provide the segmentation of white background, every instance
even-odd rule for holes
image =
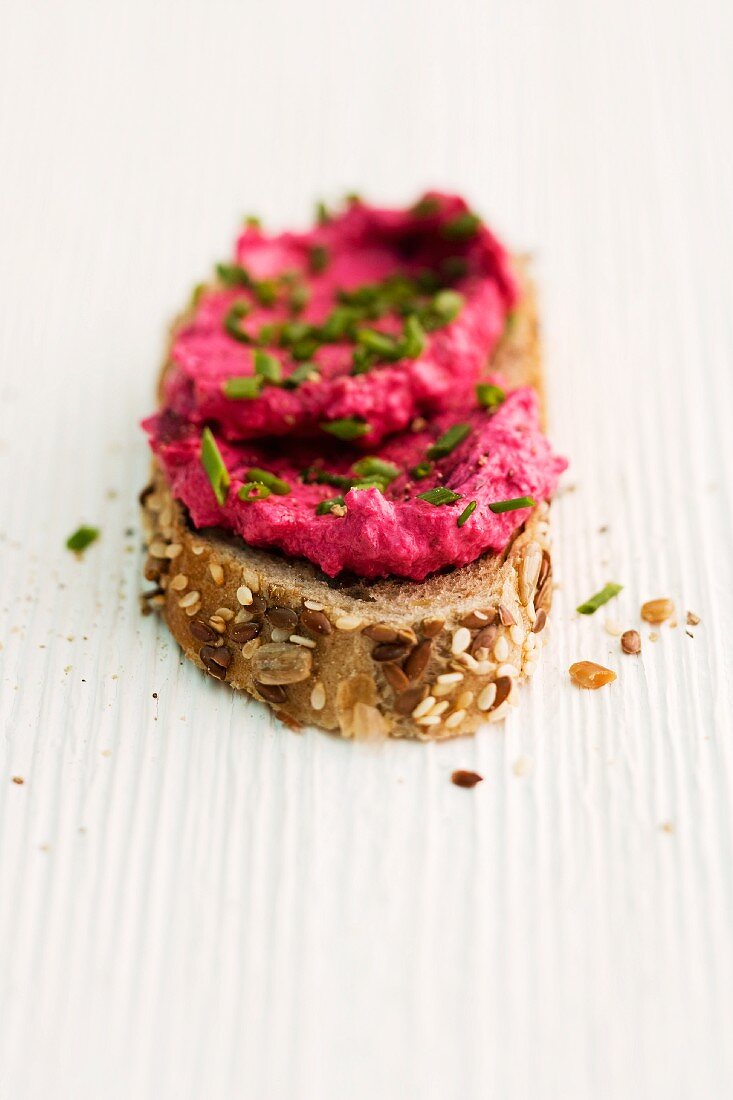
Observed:
[[[627,0],[352,2],[4,1],[0,4],[0,644],[0,1097],[4,1100],[453,1100],[722,1100],[733,1095],[733,655],[731,649],[733,329],[733,21],[730,3]],[[554,515],[558,599],[542,669],[506,725],[454,744],[354,746],[312,731],[297,735],[182,662],[164,628],[138,614],[140,556],[135,495],[146,477],[147,453],[137,421],[149,410],[166,321],[215,259],[225,257],[241,214],[258,211],[272,227],[307,223],[313,200],[356,188],[379,201],[409,202],[427,184],[462,190],[515,249],[534,249],[542,293],[553,442],[572,460]],[[675,599],[681,623],[630,659],[602,627],[607,616],[637,626],[640,601],[659,595]],[[572,689],[565,670],[582,657],[616,668],[618,682],[596,694]],[[610,578],[626,585],[615,605],[581,621],[572,608]],[[100,524],[104,535],[79,564],[63,540],[82,521]],[[455,766],[477,768],[485,782],[470,792],[448,781]],[[687,607],[703,622],[685,635]]]

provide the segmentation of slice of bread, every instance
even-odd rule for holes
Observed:
[[[183,508],[172,496],[162,470],[155,465],[151,483],[140,496],[148,548],[145,577],[156,586],[144,596],[145,609],[161,612],[187,657],[212,676],[265,701],[287,722],[313,724],[356,738],[400,737],[443,738],[473,731],[484,722],[500,720],[517,698],[516,682],[531,675],[536,667],[552,591],[547,504],[541,503],[501,556],[489,553],[463,568],[415,582],[400,579],[332,581],[309,563],[250,547],[221,529],[193,529]],[[535,294],[524,263],[519,263],[524,293],[490,365],[504,375],[510,387],[529,384],[542,391]]]

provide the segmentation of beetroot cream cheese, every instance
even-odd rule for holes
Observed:
[[[486,377],[487,364],[518,295],[506,251],[458,197],[430,193],[408,211],[379,210],[354,201],[340,216],[323,215],[312,232],[267,236],[251,226],[239,238],[234,261],[217,266],[217,283],[200,293],[175,334],[165,375],[163,409],[145,422],[152,448],[195,527],[226,527],[251,545],[310,560],[331,577],[348,570],[367,579],[395,575],[419,581],[439,570],[468,563],[488,551],[502,551],[538,501],[551,497],[566,462],[555,455],[540,429],[537,395],[528,387],[505,392],[500,376]]]

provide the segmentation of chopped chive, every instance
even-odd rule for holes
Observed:
[[[324,422],[320,424],[321,429],[343,441],[351,441],[365,435],[371,430],[371,426],[368,422],[354,418],[340,418],[329,422]]]
[[[316,274],[320,274],[324,272],[329,262],[329,252],[326,246],[315,244],[310,247],[309,254],[309,266],[312,273]]]
[[[488,408],[494,408],[499,406],[505,400],[506,396],[505,391],[499,386],[487,383],[479,383],[476,387],[476,394],[479,405]]]
[[[327,484],[338,488],[345,489],[351,488],[355,481],[355,479],[346,475],[341,475],[328,472],[317,468],[312,467],[305,470],[301,475],[301,479],[307,484]]]
[[[282,379],[282,367],[280,361],[274,356],[265,352],[260,349],[256,349],[254,353],[254,367],[255,375],[272,384],[278,385]]]
[[[262,326],[259,330],[257,338],[257,342],[262,345],[268,345],[277,342],[280,337],[281,329],[279,325],[275,323],[270,323]]]
[[[302,312],[308,303],[310,298],[310,291],[307,285],[302,283],[297,283],[291,289],[288,300],[288,304],[291,311],[296,314]]]
[[[481,219],[475,214],[470,211],[465,211],[445,224],[442,228],[442,234],[446,239],[456,241],[466,241],[474,237],[481,223]]]
[[[333,498],[319,502],[315,510],[317,515],[330,514],[333,510],[334,506],[338,505],[343,506],[345,502],[343,496],[337,496]]]
[[[524,497],[514,498],[489,504],[489,509],[494,513],[501,513],[526,508],[531,508],[536,506],[536,501],[530,496],[522,496]]]
[[[376,478],[388,484],[399,476],[401,471],[397,466],[392,463],[374,456],[365,456],[352,465],[352,469],[360,478]]]
[[[252,342],[252,338],[240,325],[241,320],[248,315],[250,311],[250,307],[248,303],[243,301],[238,301],[231,306],[224,318],[224,326],[225,330],[231,337],[239,342],[248,344]]]
[[[439,212],[440,208],[440,201],[436,198],[432,196],[425,196],[412,207],[410,212],[413,217],[420,218],[428,217]]]
[[[437,459],[442,458],[450,454],[470,433],[472,429],[470,424],[463,423],[454,425],[443,434],[433,445],[428,448],[427,454],[429,459]]]
[[[350,487],[351,491],[357,491],[375,488],[383,493],[386,487],[386,484],[383,480],[375,478],[364,478],[354,482]]]
[[[237,494],[238,498],[245,502],[254,502],[266,499],[272,494],[270,488],[261,482],[247,482],[240,487]]]
[[[469,267],[467,260],[461,256],[452,256],[446,258],[441,265],[441,273],[446,280],[454,280],[465,277],[468,273]]]
[[[424,329],[419,319],[416,315],[412,314],[405,319],[403,330],[403,336],[400,348],[401,353],[403,357],[413,359],[419,357],[422,353],[425,347],[426,339]]]
[[[446,324],[455,319],[458,315],[464,303],[464,299],[463,295],[456,291],[451,289],[443,289],[434,295],[431,304],[432,309],[439,318]]]
[[[247,215],[243,220],[244,228],[261,230],[262,224],[261,219],[255,215]]]
[[[68,549],[78,553],[84,550],[100,536],[100,529],[90,526],[82,525],[67,539],[66,546]]]
[[[189,301],[189,309],[195,309],[199,304],[206,290],[206,283],[199,283],[193,287]]]
[[[291,347],[291,353],[294,358],[299,361],[306,361],[311,359],[320,346],[318,339],[314,337],[309,336],[301,339],[294,343]]]
[[[320,377],[317,365],[311,361],[306,361],[299,364],[283,382],[283,386],[288,389],[295,389],[301,384],[307,381],[317,381]]]
[[[364,346],[357,346],[354,350],[352,356],[352,365],[351,374],[355,376],[369,372],[375,364],[376,360],[375,354]]]
[[[210,482],[216,498],[220,506],[225,503],[227,492],[230,482],[230,476],[211,430],[207,427],[202,431],[201,442],[201,460]]]
[[[232,287],[237,286],[250,287],[252,282],[251,277],[244,267],[238,264],[230,263],[220,263],[216,265],[216,272],[221,282],[228,286]]]
[[[265,307],[273,306],[277,299],[277,286],[274,280],[268,279],[256,281],[252,285],[252,290],[259,304]]]
[[[577,611],[582,614],[588,615],[593,614],[596,610],[618,594],[622,590],[623,586],[612,582],[605,585],[604,588],[577,607]]]
[[[316,206],[316,217],[318,224],[323,225],[328,224],[331,220],[331,215],[326,205],[323,201],[319,201]]]
[[[346,335],[360,317],[359,312],[352,307],[342,305],[335,308],[320,327],[319,331],[322,339],[328,342],[337,342]]]
[[[348,205],[361,205],[363,202],[363,198],[359,193],[355,192],[350,192],[345,195],[345,200]]]
[[[447,504],[451,504],[460,499],[461,495],[443,486],[437,486],[427,491],[417,495],[417,499],[424,500],[432,505],[439,506]]]
[[[424,460],[410,470],[411,475],[416,479],[421,480],[429,476],[434,467],[434,463],[428,460]]]
[[[291,492],[291,487],[289,483],[283,479],[268,471],[260,468],[252,468],[248,470],[246,475],[248,482],[252,482],[259,483],[265,486],[273,493],[280,496],[287,495]]]
[[[367,349],[376,353],[381,357],[394,358],[399,354],[399,345],[393,336],[375,329],[367,328],[362,328],[357,331],[356,338],[358,343]]]
[[[307,322],[296,320],[286,322],[279,327],[279,340],[282,346],[287,347],[295,344],[311,334],[312,330],[310,325]]]
[[[264,382],[264,377],[255,375],[257,376],[251,376],[231,377],[222,384],[222,389],[226,397],[235,400],[244,400],[253,399],[259,396]]]
[[[473,499],[466,507],[457,519],[457,526],[460,528],[466,523],[477,507],[477,502]]]

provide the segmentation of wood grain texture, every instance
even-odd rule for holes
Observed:
[[[733,16],[724,0],[413,3],[159,2],[41,4],[8,0],[0,8],[0,494],[0,1096],[5,1100],[181,1100],[499,1097],[503,1100],[723,1100],[733,1092],[733,747],[733,653],[725,631],[733,613],[727,570],[733,555],[731,256],[733,252]],[[573,461],[555,516],[556,606],[541,669],[507,725],[460,743],[366,747],[284,730],[261,709],[184,667],[164,628],[138,616],[139,542],[135,496],[148,464],[137,421],[149,408],[165,322],[227,244],[240,214],[257,209],[273,226],[306,220],[310,199],[358,187],[378,199],[402,201],[432,182],[464,190],[516,249],[534,248],[543,299],[552,439]],[[668,595],[703,618],[693,637],[664,625],[637,658],[622,656],[603,619],[636,625],[641,600]],[[618,682],[596,694],[572,690],[565,669],[582,657],[616,668]],[[611,578],[626,586],[607,614],[578,619],[574,606]],[[62,545],[81,520],[101,525],[103,538],[78,563]],[[469,792],[449,783],[455,767],[478,770],[485,781]]]

